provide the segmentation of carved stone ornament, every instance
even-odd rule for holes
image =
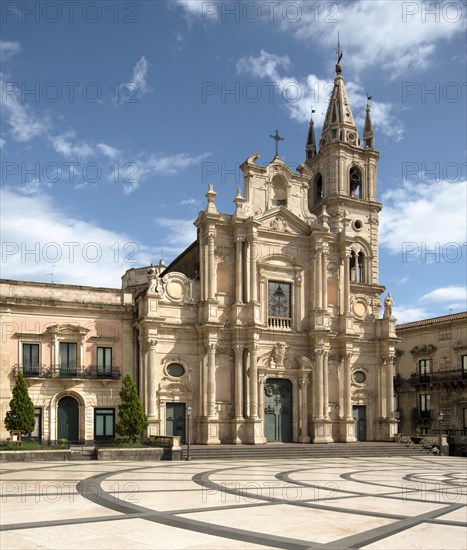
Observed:
[[[279,231],[287,233],[289,230],[288,225],[284,218],[280,216],[276,216],[270,223],[270,228],[276,231]]]
[[[277,342],[274,346],[270,354],[269,359],[267,363],[269,368],[284,368],[284,360],[287,348],[286,342]]]

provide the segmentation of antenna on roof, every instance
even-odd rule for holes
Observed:
[[[64,267],[56,264],[52,264],[51,268],[52,270],[52,272],[45,275],[50,275],[51,277],[51,284],[53,284],[57,282],[57,280],[54,280],[54,268],[60,267]]]

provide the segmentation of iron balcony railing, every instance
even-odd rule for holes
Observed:
[[[121,378],[121,371],[119,367],[113,366],[109,367],[93,366],[82,367],[78,366],[62,365],[57,365],[53,366],[47,365],[16,365],[12,368],[14,373],[21,371],[25,378],[56,378],[69,379],[73,378],[84,379],[111,379],[115,380]]]
[[[409,383],[414,386],[425,384],[441,384],[462,383],[467,382],[467,371],[460,368],[452,369],[432,372],[426,374],[412,373],[409,379]]]

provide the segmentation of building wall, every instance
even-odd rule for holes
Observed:
[[[397,365],[398,409],[400,413],[400,433],[413,434],[418,427],[424,433],[437,433],[440,427],[439,415],[442,414],[441,425],[443,433],[447,433],[456,440],[463,441],[467,433],[467,312],[399,325],[396,329],[400,341],[397,345],[398,357]]]
[[[26,378],[31,398],[41,417],[41,437],[43,441],[56,441],[58,432],[57,410],[60,399],[67,396],[75,398],[79,407],[79,440],[94,440],[94,408],[116,409],[118,403],[122,377],[128,372],[135,376],[132,295],[118,290],[12,281],[2,281],[0,285],[2,345],[1,358],[1,394],[2,420],[0,437],[4,438],[9,435],[4,429],[3,420],[8,409],[17,370],[21,370]],[[60,366],[60,342],[76,344],[77,362],[70,370]],[[112,348],[112,363],[110,373],[97,372],[97,347]],[[23,357],[24,344],[38,345],[39,354],[37,364],[29,365],[26,357]]]

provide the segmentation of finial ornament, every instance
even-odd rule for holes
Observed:
[[[284,138],[280,136],[277,129],[276,128],[275,135],[270,135],[270,139],[271,138],[275,140],[275,157],[279,157],[278,150],[278,145],[279,141],[284,141]]]
[[[336,52],[337,54],[337,63],[335,69],[337,74],[339,74],[342,72],[342,68],[340,64],[343,55],[343,51],[340,43],[339,30],[338,33],[338,39]]]

